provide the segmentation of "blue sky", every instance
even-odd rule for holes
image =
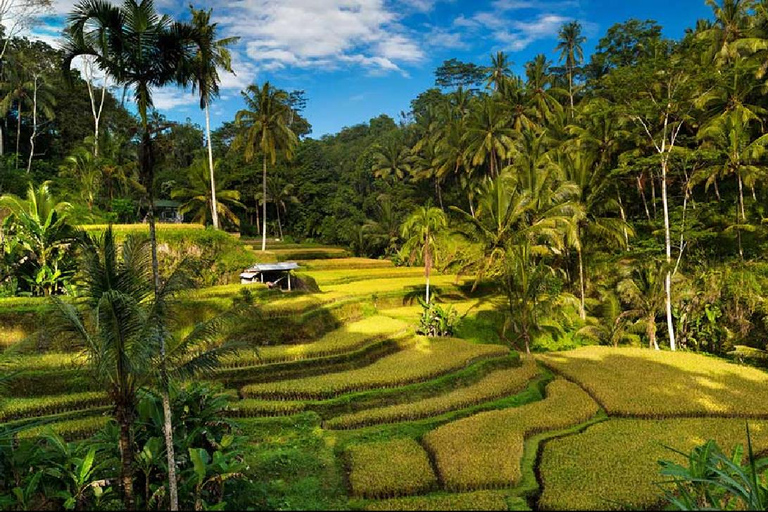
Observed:
[[[491,53],[502,50],[510,54],[517,72],[536,54],[543,53],[551,60],[556,61],[555,47],[558,27],[574,18],[584,25],[587,38],[585,53],[589,54],[609,26],[630,18],[655,19],[664,29],[665,36],[677,38],[699,18],[710,16],[711,12],[702,0],[478,0],[206,0],[194,2],[197,7],[211,7],[224,35],[241,37],[233,52],[236,75],[223,76],[222,97],[212,106],[212,123],[214,127],[234,118],[235,112],[243,106],[240,91],[250,83],[268,80],[285,90],[304,89],[309,100],[305,114],[313,126],[313,137],[334,132],[384,113],[396,118],[420,92],[433,85],[435,68],[451,57],[486,65]],[[194,96],[180,90],[162,90],[155,93],[156,108],[171,119],[182,121],[188,118],[202,125],[204,120]],[[65,13],[71,9],[73,1],[54,0],[53,13],[34,29],[33,35],[54,43]],[[163,12],[186,17],[187,0],[154,0]]]

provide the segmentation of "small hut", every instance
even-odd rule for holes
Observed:
[[[279,262],[281,263],[260,264],[256,264],[250,267],[240,274],[241,284],[260,283],[266,284],[270,288],[278,287],[291,291],[291,271],[300,268],[296,262]]]

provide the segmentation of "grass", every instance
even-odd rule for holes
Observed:
[[[433,511],[437,510],[480,511],[525,511],[530,510],[527,503],[524,499],[516,497],[509,497],[506,492],[500,491],[474,491],[476,492],[449,494],[441,494],[383,500],[370,503],[365,507],[366,510],[379,511],[406,511],[410,510],[417,511]]]
[[[486,412],[445,425],[427,434],[423,440],[425,447],[433,456],[442,481],[448,490],[462,491],[508,487],[519,481],[522,476],[520,462],[523,455],[525,438],[536,433],[546,430],[556,430],[587,421],[598,412],[598,406],[588,395],[575,384],[560,379],[548,384],[544,400],[511,409]]]
[[[256,384],[245,386],[241,391],[244,396],[255,398],[276,399],[309,399],[330,398],[346,393],[368,389],[394,387],[416,382],[425,381],[465,367],[472,362],[480,359],[505,356],[509,350],[500,346],[472,344],[458,339],[435,339],[417,338],[415,345],[398,353],[383,358],[367,366],[355,370],[300,379]]]
[[[349,469],[349,481],[352,494],[359,497],[376,498],[386,498],[427,492],[437,486],[437,479],[433,472],[426,452],[415,440],[406,438],[383,442],[355,445],[348,448],[345,454]]]
[[[359,349],[370,343],[405,331],[408,326],[403,322],[388,317],[376,315],[348,324],[323,336],[313,343],[262,347],[256,350],[244,351],[222,357],[221,362],[221,368],[230,368],[299,360],[331,356]]]
[[[567,352],[542,354],[539,360],[568,379],[578,382],[597,399],[610,415],[662,418],[681,416],[768,417],[768,374],[755,368],[741,366],[719,359],[691,353],[659,351],[635,348],[623,348],[617,349],[593,346]]]
[[[390,260],[360,258],[354,257],[352,258],[333,258],[303,262],[307,268],[313,271],[318,270],[345,269],[370,269],[387,268],[391,269],[395,267]]]
[[[655,509],[662,505],[658,460],[674,460],[683,463],[683,458],[664,447],[667,446],[686,452],[709,439],[714,439],[729,452],[737,444],[746,445],[745,422],[739,419],[713,418],[678,418],[661,420],[627,419],[613,419],[593,426],[579,434],[547,442],[544,447],[540,467],[543,492],[538,504],[540,509],[557,510]],[[749,421],[752,440],[758,451],[768,449],[768,421]]]
[[[415,277],[389,278],[370,279],[365,281],[339,284],[329,285],[323,287],[323,291],[340,293],[344,296],[349,296],[398,291],[410,289],[420,290],[425,287],[425,281],[423,277]],[[455,287],[456,275],[433,275],[431,278],[431,286],[451,288]]]
[[[23,439],[30,439],[37,438],[43,435],[47,432],[53,432],[58,434],[68,441],[84,439],[94,434],[105,426],[112,419],[105,416],[90,416],[88,417],[62,421],[29,428],[18,433],[17,437]]]
[[[19,398],[5,399],[0,402],[0,423],[24,418],[55,414],[70,411],[108,405],[109,401],[105,393],[101,392],[83,392],[66,395],[59,395],[28,398]]]
[[[388,266],[390,267],[354,269],[343,268],[328,270],[309,270],[307,273],[315,279],[318,285],[322,286],[336,284],[342,284],[382,278],[390,279],[395,278],[422,278],[424,273],[423,269],[415,268],[399,268]]]
[[[417,420],[423,418],[442,414],[517,393],[525,387],[539,372],[535,362],[526,362],[523,367],[499,370],[491,373],[476,383],[467,387],[456,389],[448,393],[434,397],[380,408],[369,409],[333,418],[324,424],[325,428],[338,429],[359,428],[375,424]]]

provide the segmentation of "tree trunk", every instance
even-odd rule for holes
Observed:
[[[0,157],[4,156],[4,145],[3,132],[3,128],[1,124],[0,127]]]
[[[437,176],[435,176],[435,185],[436,193],[439,205],[441,210],[444,210],[441,189],[439,180]]]
[[[659,350],[659,347],[656,338],[656,330],[655,315],[649,315],[647,322],[648,324],[646,329],[649,340],[649,348]]]
[[[276,211],[278,223],[280,240],[283,240],[283,234],[280,215],[279,210],[280,209],[279,204],[276,204]]]
[[[208,162],[210,171],[211,191],[211,209],[213,225],[215,229],[219,229],[219,223],[217,207],[216,190],[213,159],[210,123],[209,107],[206,102],[205,108],[206,126],[206,131],[208,155]]]
[[[18,160],[20,144],[21,121],[22,111],[22,105],[21,100],[19,98],[17,108],[17,126],[15,156],[15,167],[18,171]]]
[[[264,153],[263,160],[263,189],[262,187],[263,195],[263,215],[262,224],[263,228],[262,235],[262,252],[266,252],[266,238],[267,228],[266,224],[267,220],[267,157]]]
[[[33,109],[32,114],[33,122],[33,127],[32,132],[30,136],[30,152],[26,171],[29,175],[31,168],[35,146],[35,142],[37,126],[37,100],[38,82],[38,78],[36,75],[34,79],[33,100]]]
[[[666,312],[670,345],[671,350],[675,351],[676,347],[671,300],[671,240],[668,199],[667,194],[667,173],[668,161],[663,156],[662,165],[662,198],[664,214],[665,236],[665,242],[666,262],[667,266],[665,278]]]
[[[636,176],[638,191],[640,192],[644,207],[647,218],[650,223],[651,220],[651,215],[649,210],[648,205],[642,184],[640,175]]]
[[[152,263],[154,292],[156,299],[160,286],[159,265],[157,251],[157,245],[156,226],[154,212],[154,157],[152,140],[147,126],[145,124],[141,147],[141,163],[142,176],[145,183],[148,199],[148,217]],[[161,392],[163,404],[164,422],[164,432],[168,462],[169,494],[171,510],[178,510],[178,501],[173,442],[172,423],[168,385],[165,375],[165,338],[163,334],[160,345],[161,371],[163,379],[161,386]]]
[[[586,319],[585,304],[585,280],[581,247],[577,248],[579,267],[580,289],[580,317],[583,321]]]
[[[123,492],[123,498],[125,509],[131,511],[135,510],[135,499],[133,485],[133,454],[131,438],[131,425],[124,413],[117,413],[120,418],[120,428],[119,445],[121,456],[121,460],[120,479]]]
[[[620,192],[617,186],[616,188],[618,201],[620,212],[621,217],[623,222],[624,222],[623,231],[625,242],[625,250],[629,251],[630,247],[629,246],[629,242],[628,231],[626,226],[627,220],[625,211],[623,205]]]
[[[650,182],[651,184],[651,188],[653,215],[653,219],[656,220],[657,218],[656,192],[655,187],[655,182],[652,175],[651,176]]]
[[[430,273],[432,260],[431,255],[429,248],[429,229],[427,228],[426,244],[424,252],[425,273],[426,281],[426,303],[429,304],[430,302]]]
[[[166,448],[168,469],[169,489],[170,511],[179,511],[177,480],[176,474],[175,453],[172,425],[172,417],[168,384],[163,385],[162,396],[162,402],[164,417],[164,433]],[[165,354],[162,355],[164,360]]]

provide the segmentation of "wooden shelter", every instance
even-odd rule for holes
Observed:
[[[260,283],[267,284],[268,288],[280,287],[291,291],[291,271],[300,268],[296,262],[279,262],[281,263],[257,264],[250,267],[240,274],[241,284]]]

